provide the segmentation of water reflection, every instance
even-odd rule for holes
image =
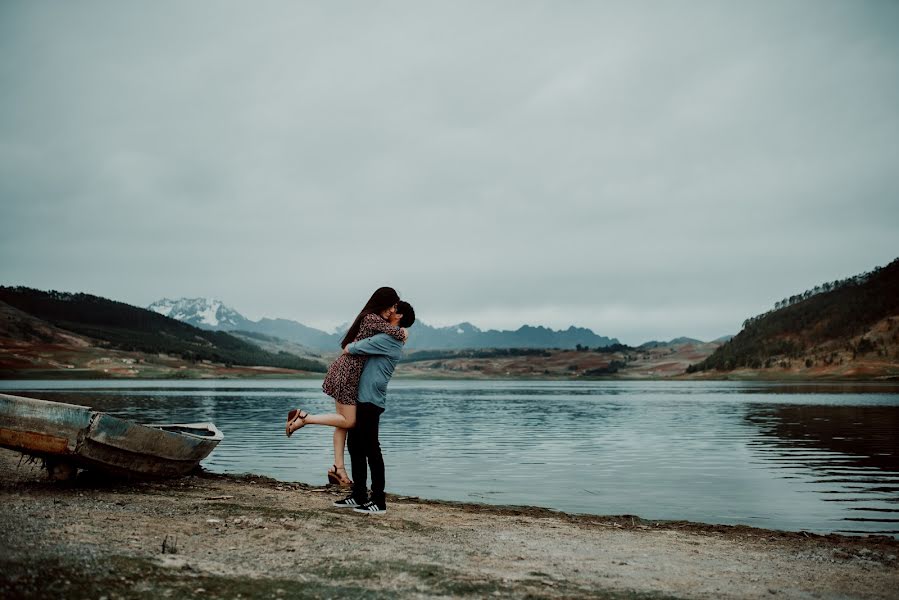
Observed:
[[[573,512],[612,514],[632,513],[651,518],[746,524],[775,528],[812,531],[897,532],[896,511],[899,506],[899,450],[895,434],[899,427],[899,397],[894,386],[744,384],[734,382],[445,382],[398,381],[391,384],[389,406],[381,424],[390,491],[429,497],[508,504],[535,504]],[[308,426],[289,439],[283,435],[284,415],[297,405],[314,412],[332,411],[333,403],[320,392],[320,381],[194,382],[0,382],[0,387],[28,390],[30,396],[89,405],[143,422],[214,421],[226,438],[203,465],[218,472],[255,472],[283,479],[322,483],[331,460],[331,431]]]
[[[746,416],[747,420],[758,426],[761,433],[774,439],[765,441],[764,445],[772,449],[785,447],[794,448],[812,447],[826,450],[842,458],[839,464],[855,467],[880,469],[899,473],[899,412],[894,406],[853,406],[789,405],[785,406],[752,406]]]
[[[899,442],[895,433],[899,430],[899,411],[896,407],[882,406],[775,405],[752,407],[745,419],[758,427],[763,437],[751,443],[766,464],[773,464],[788,473],[785,477],[801,479],[807,491],[819,497],[822,503],[841,503],[845,508],[832,527],[835,531],[898,534],[899,530]]]

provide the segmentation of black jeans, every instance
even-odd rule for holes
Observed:
[[[367,466],[371,471],[371,501],[383,507],[386,503],[385,490],[385,469],[378,437],[380,416],[385,410],[369,402],[359,402],[357,405],[355,426],[348,431],[347,444],[351,460],[352,477],[354,481],[353,490],[353,498],[360,503],[367,502]]]

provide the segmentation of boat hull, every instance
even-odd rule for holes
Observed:
[[[53,463],[67,463],[78,467],[122,475],[149,477],[171,477],[184,475],[195,469],[200,461],[211,453],[224,436],[212,423],[160,425],[143,425],[80,406],[9,395],[0,394],[0,446],[43,458]]]

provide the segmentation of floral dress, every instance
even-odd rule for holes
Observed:
[[[323,392],[332,397],[340,404],[357,405],[358,387],[362,372],[368,357],[364,355],[342,354],[330,365],[322,386]],[[385,333],[402,342],[406,341],[406,333],[401,329],[391,325],[377,314],[368,314],[363,317],[359,331],[353,341],[358,341],[372,336],[378,333]]]

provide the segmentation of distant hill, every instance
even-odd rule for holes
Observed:
[[[773,310],[745,321],[742,331],[725,343],[706,359],[689,367],[688,372],[713,370],[728,371],[741,368],[760,369],[791,365],[798,360],[807,368],[841,366],[868,356],[885,365],[899,364],[899,258],[884,267],[840,281],[830,282],[778,302]]]
[[[283,351],[300,357],[318,360],[323,360],[321,354],[305,346],[278,337],[260,333],[238,330],[228,332],[230,335],[249,342],[269,352],[276,353]]]
[[[704,344],[705,342],[697,339],[686,337],[678,337],[666,342],[653,340],[646,342],[637,347],[639,349],[648,349],[664,347],[670,347],[691,344]],[[721,340],[715,340],[716,342]]]
[[[24,287],[0,287],[0,301],[36,318],[52,324],[56,327],[88,337],[114,349],[175,355],[187,360],[201,361],[206,360],[224,364],[264,366],[320,372],[327,369],[322,362],[302,358],[285,352],[274,353],[265,351],[258,346],[220,331],[208,331],[148,310],[96,296],[52,291],[47,292]]]
[[[514,331],[482,330],[467,322],[447,327],[433,327],[419,321],[412,328],[408,348],[414,350],[482,349],[487,348],[552,348],[573,349],[578,346],[603,347],[618,343],[617,339],[598,335],[589,329],[572,326],[565,330],[553,330],[545,327],[525,325]],[[208,330],[255,332],[284,339],[317,351],[334,352],[338,350],[343,333],[328,333],[291,320],[264,318],[258,321],[252,321],[217,300],[200,298],[190,299],[183,298],[179,300],[164,299],[149,305],[149,309]]]
[[[335,352],[340,351],[340,342],[343,336],[336,333],[329,333],[302,324],[298,322],[286,319],[279,319],[263,318],[258,321],[250,323],[242,329],[284,339],[318,351]]]
[[[423,350],[408,353],[400,363],[397,372],[400,377],[453,378],[475,378],[564,379],[662,379],[681,377],[688,366],[707,357],[718,347],[718,343],[711,343],[664,345],[652,348],[635,348],[619,344],[601,347],[559,350],[518,348],[506,349],[440,350]]]

